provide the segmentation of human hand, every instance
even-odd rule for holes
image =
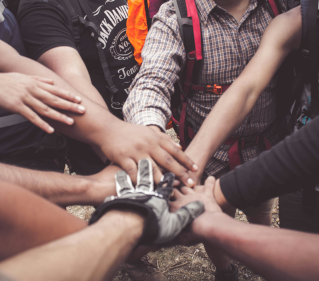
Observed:
[[[222,210],[216,202],[214,197],[215,179],[214,177],[208,177],[205,182],[205,185],[199,185],[192,188],[186,187],[182,187],[180,192],[178,189],[174,189],[174,195],[177,200],[170,202],[170,211],[174,212],[182,206],[191,202],[200,201],[204,203],[206,212],[221,212]]]
[[[203,232],[207,223],[207,218],[211,219],[211,214],[222,213],[222,210],[216,202],[214,197],[215,179],[214,177],[208,177],[205,182],[205,186],[196,186],[192,189],[187,187],[182,187],[181,192],[174,188],[174,194],[177,201],[170,202],[170,211],[173,212],[182,206],[191,202],[198,201],[203,202],[205,207],[205,211],[203,215],[194,220],[190,227],[181,233],[178,238],[178,243],[185,245],[191,245],[197,243],[202,242]]]
[[[155,245],[159,245],[170,241],[178,235],[185,226],[193,221],[197,217],[204,212],[204,208],[202,202],[196,201],[181,207],[174,213],[169,212],[168,200],[173,188],[174,175],[171,173],[165,174],[163,179],[157,187],[156,192],[154,192],[153,181],[152,168],[150,160],[146,159],[142,159],[139,163],[138,172],[138,181],[135,190],[128,175],[123,171],[116,173],[116,181],[117,197],[112,196],[106,198],[105,202],[100,206],[92,216],[90,224],[95,222],[107,212],[111,210],[121,209],[128,210],[139,213],[145,217],[145,223],[144,232],[141,239],[141,244],[147,245],[151,244]]]
[[[0,104],[1,108],[10,112],[18,113],[43,130],[48,133],[53,133],[54,129],[38,115],[70,125],[74,123],[73,119],[53,109],[55,108],[81,114],[85,113],[85,108],[81,105],[77,104],[81,102],[81,98],[69,92],[54,86],[53,80],[35,76],[30,76],[17,73],[0,73]]]
[[[142,159],[151,159],[155,183],[159,183],[162,176],[161,168],[174,173],[179,178],[183,184],[192,187],[194,183],[187,173],[189,170],[196,171],[197,167],[194,163],[169,136],[164,133],[155,131],[148,127],[140,125],[126,123],[117,119],[109,125],[110,127],[109,133],[103,144],[102,150],[108,159],[122,167],[129,175],[134,183],[136,183],[137,175],[137,163]]]

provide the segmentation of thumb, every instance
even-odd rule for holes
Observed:
[[[154,243],[159,245],[170,241],[174,239],[182,231],[184,227],[191,223],[197,217],[204,212],[204,204],[200,201],[195,201],[197,202],[192,202],[183,207],[179,208],[175,213],[171,213],[167,210],[164,212],[167,213],[162,216],[166,218],[165,221],[165,227],[160,227],[159,233],[158,237]]]
[[[173,173],[166,173],[162,178],[160,183],[157,185],[156,192],[159,194],[163,195],[163,197],[167,200],[168,200],[172,193],[175,176]]]
[[[180,217],[183,218],[184,223],[182,227],[184,228],[187,225],[193,222],[194,218],[195,219],[202,214],[205,210],[204,204],[200,201],[194,201],[196,202],[192,202],[182,207],[174,213],[176,214]]]

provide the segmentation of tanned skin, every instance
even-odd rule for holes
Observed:
[[[271,228],[264,226],[244,223],[236,220],[223,213],[213,196],[215,185],[215,178],[209,177],[206,181],[204,186],[197,186],[193,189],[184,186],[180,191],[174,190],[176,201],[171,202],[171,210],[173,211],[186,204],[193,201],[198,200],[202,201],[205,205],[205,213],[196,219],[191,226],[191,229],[180,236],[180,242],[185,245],[201,242],[208,244],[217,249],[224,252],[233,258],[239,261],[268,280],[280,281],[284,280],[301,281],[306,280],[313,281],[318,280],[319,272],[317,261],[319,257],[319,235],[311,234],[295,231],[281,229]]]
[[[75,120],[73,125],[64,125],[63,123],[46,120],[51,126],[61,133],[91,145],[95,151],[103,161],[108,159],[122,167],[131,177],[134,183],[136,181],[137,169],[137,164],[140,159],[147,158],[152,159],[154,176],[155,181],[159,182],[162,176],[159,166],[167,170],[174,172],[185,185],[190,186],[194,185],[187,172],[190,170],[196,171],[197,167],[192,160],[183,153],[180,148],[168,135],[162,134],[158,134],[143,126],[125,123],[117,118],[109,112],[105,103],[96,90],[88,80],[82,61],[77,63],[77,57],[78,53],[72,48],[63,47],[63,54],[69,56],[65,61],[69,61],[73,58],[73,71],[82,72],[83,78],[79,77],[71,75],[74,72],[70,71],[72,80],[67,77],[63,81],[58,75],[42,65],[36,62],[21,56],[12,48],[0,40],[0,53],[5,53],[0,62],[0,70],[3,72],[15,72],[52,79],[57,87],[71,92],[82,99],[81,103],[85,108],[85,114],[81,115],[68,112],[68,116]],[[52,52],[56,52],[56,49],[52,49],[41,56],[40,61],[53,69],[59,74],[63,74],[53,66],[45,60]],[[36,118],[35,112],[33,117]]]

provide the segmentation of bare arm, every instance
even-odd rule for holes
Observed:
[[[116,173],[120,168],[114,165],[109,166],[99,173],[91,176],[74,176],[53,172],[46,172],[27,169],[4,164],[0,163],[0,180],[6,182],[20,186],[47,199],[52,202],[62,206],[66,206],[78,204],[85,205],[92,205],[97,206],[102,203],[107,196],[115,195],[115,182],[114,177]]]
[[[199,222],[195,222],[192,229],[199,228],[197,232],[201,233],[203,241],[212,245],[224,251],[230,256],[243,263],[269,280],[279,281],[284,280],[310,280],[317,280],[319,275],[319,269],[317,265],[317,261],[319,256],[319,235],[311,234],[301,232],[272,228],[239,222],[223,213],[218,213],[212,214],[208,213],[199,218]]]
[[[199,181],[206,164],[220,146],[243,121],[244,119],[252,109],[258,98],[280,66],[283,61],[292,50],[299,48],[301,37],[301,23],[300,6],[290,11],[275,18],[266,30],[261,42],[259,49],[255,55],[238,78],[234,82],[230,88],[225,92],[205,120],[197,134],[187,149],[186,154],[192,158],[199,167],[198,173],[193,174],[195,180]]]
[[[108,159],[120,165],[131,177],[134,182],[136,181],[137,165],[138,161],[143,158],[149,158],[153,159],[154,181],[159,182],[162,176],[157,164],[174,173],[180,178],[185,185],[192,186],[188,181],[189,177],[187,170],[196,171],[193,161],[189,158],[178,148],[170,137],[164,134],[155,132],[144,126],[125,123],[114,116],[102,105],[93,101],[85,95],[77,91],[71,86],[56,74],[42,65],[32,60],[22,57],[13,49],[7,45],[0,44],[0,53],[5,52],[6,56],[0,60],[0,70],[7,72],[17,72],[30,75],[42,76],[53,80],[56,86],[72,92],[81,97],[82,103],[86,110],[85,114],[82,116],[70,113],[69,116],[73,118],[75,122],[72,126],[65,125],[51,121],[48,122],[61,133],[89,144],[97,150],[102,160]]]
[[[284,280],[300,281],[307,280],[317,280],[319,275],[319,268],[316,263],[319,257],[319,235],[281,229],[272,228],[239,222],[223,213],[212,196],[214,188],[215,181],[213,177],[209,177],[206,181],[204,186],[197,186],[193,189],[183,187],[181,192],[175,190],[175,195],[177,200],[171,203],[171,209],[174,210],[190,202],[199,200],[204,203],[206,212],[195,220],[192,225],[190,233],[186,233],[181,238],[184,243],[204,242],[221,250],[233,258],[243,263],[269,280],[279,281]]]
[[[138,242],[144,227],[144,219],[135,213],[116,211],[112,211],[108,213],[95,224],[81,231],[43,246],[38,247],[25,252],[7,260],[0,264],[0,270],[5,274],[18,280],[25,281],[30,280],[34,281],[41,280],[76,280],[81,281],[98,280],[111,280],[116,271]]]
[[[71,86],[79,92],[86,96],[100,105],[107,109],[107,105],[100,94],[92,84],[91,81],[90,76],[84,63],[78,52],[74,48],[68,47],[58,47],[51,49],[39,57],[38,61],[47,67],[58,75]]]

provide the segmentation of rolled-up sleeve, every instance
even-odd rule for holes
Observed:
[[[153,20],[152,26],[147,36],[142,53],[143,62],[139,72],[131,85],[129,96],[123,108],[124,117],[127,122],[144,125],[155,125],[164,130],[171,116],[170,104],[171,96],[174,92],[174,85],[178,80],[182,69],[186,59],[186,52],[181,37],[173,3],[169,2],[162,5],[160,10]]]

